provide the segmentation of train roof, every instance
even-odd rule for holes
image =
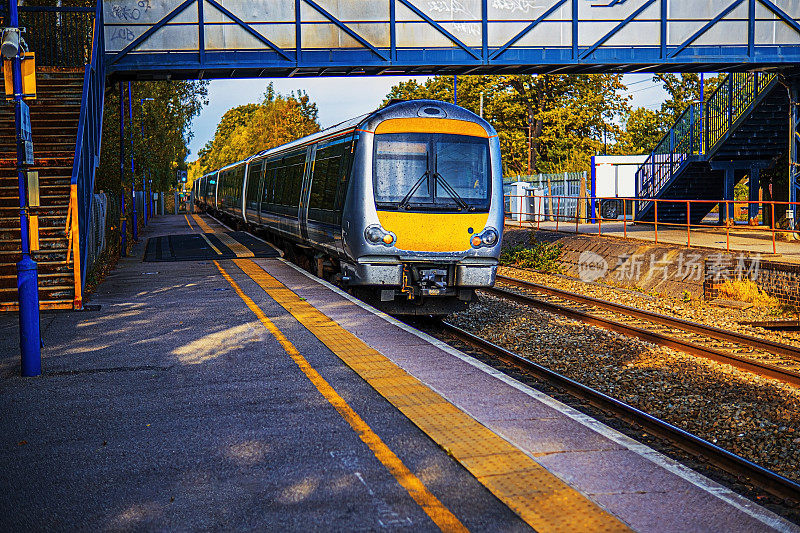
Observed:
[[[485,128],[489,136],[497,135],[494,128],[487,122],[475,114],[459,106],[446,102],[436,100],[418,99],[416,100],[392,100],[387,105],[369,113],[347,120],[313,134],[301,138],[286,144],[263,151],[242,161],[232,164],[225,168],[255,159],[267,157],[332,136],[349,130],[362,129],[373,132],[377,124],[385,120],[395,118],[447,118],[479,123]]]
[[[205,177],[257,159],[264,159],[298,147],[313,143],[349,130],[362,129],[369,132],[374,131],[378,124],[385,120],[396,118],[446,118],[474,122],[483,126],[489,136],[495,136],[496,132],[490,124],[477,115],[461,107],[444,101],[424,99],[408,100],[400,100],[394,99],[384,106],[374,111],[342,122],[315,133],[276,147],[262,151],[252,156],[225,166],[220,169],[206,174]]]

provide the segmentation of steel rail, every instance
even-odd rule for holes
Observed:
[[[533,306],[585,323],[606,329],[690,354],[730,365],[755,374],[780,380],[800,387],[800,373],[793,372],[767,363],[763,363],[661,333],[655,332],[550,302],[537,299],[533,297],[499,289],[495,287],[490,289],[482,288],[483,291],[506,299]]]
[[[800,348],[785,344],[742,334],[686,320],[607,301],[506,276],[498,275],[497,280],[502,283],[543,293],[584,304],[589,305],[654,323],[714,338],[752,347],[756,349],[800,361]]]
[[[546,382],[566,390],[569,394],[634,425],[653,435],[668,441],[678,448],[725,471],[739,479],[746,478],[753,485],[779,498],[800,502],[800,485],[793,481],[660,419],[594,389],[573,380],[453,325],[443,321],[442,326],[444,330],[455,338],[507,363],[515,366]]]

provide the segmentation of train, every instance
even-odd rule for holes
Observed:
[[[500,253],[504,215],[500,146],[496,130],[479,116],[457,105],[435,100],[392,101],[377,110],[205,174],[191,186],[194,205],[243,229],[259,231],[279,246],[293,262],[341,286],[381,310],[394,315],[444,315],[467,308],[479,288],[494,285]]]

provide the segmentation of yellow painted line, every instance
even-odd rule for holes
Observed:
[[[630,531],[623,523],[562,481],[514,446],[484,426],[315,308],[250,260],[234,260],[235,264],[329,348],[344,362],[466,468],[487,488],[538,532],[585,531]]]
[[[215,236],[239,258],[250,258],[255,257],[255,254],[248,248],[226,233],[215,233]]]
[[[203,232],[208,233],[216,233],[198,214],[193,214],[192,217],[197,225],[201,228]]]
[[[211,242],[205,234],[206,233],[201,233],[202,238],[206,241],[209,246],[218,254],[216,255],[223,255],[221,251]]]
[[[424,485],[402,462],[380,438],[321,375],[314,369],[295,347],[254,302],[251,298],[246,295],[239,286],[217,261],[213,262],[239,296],[273,336],[278,340],[284,350],[319,391],[349,424],[359,437],[372,451],[375,455],[442,531],[468,531],[461,523]]]
[[[189,220],[188,216],[186,215],[184,215],[185,218],[188,225],[193,232],[194,230],[194,228]]]

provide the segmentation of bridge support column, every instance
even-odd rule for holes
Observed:
[[[719,224],[724,225],[731,223],[734,218],[733,211],[733,205],[728,202],[734,200],[735,178],[735,170],[732,165],[725,168],[724,171],[723,200],[726,200],[720,204],[719,215]]]
[[[750,170],[749,181],[749,194],[748,198],[751,203],[748,206],[748,217],[750,225],[755,225],[758,215],[760,205],[752,202],[759,202],[760,178],[760,170],[762,169],[756,167]]]
[[[734,218],[733,205],[735,184],[737,180],[736,175],[737,171],[745,171],[749,172],[751,179],[749,197],[752,200],[755,193],[755,200],[758,201],[758,184],[760,176],[760,170],[768,168],[772,165],[772,160],[742,160],[740,161],[712,161],[709,163],[712,170],[720,170],[724,171],[724,182],[722,192],[722,200],[719,213],[719,223],[722,225],[733,223]],[[749,217],[754,219],[754,212],[750,209]],[[756,183],[754,188],[753,183],[754,178]],[[757,204],[755,207],[757,215]]]
[[[798,193],[800,190],[800,77],[794,77],[789,80],[790,84],[789,88],[790,104],[790,127],[789,131],[790,135],[789,188],[789,201],[794,203],[798,201]],[[790,229],[797,229],[798,214],[800,210],[797,205],[790,205],[786,215],[789,217]]]

